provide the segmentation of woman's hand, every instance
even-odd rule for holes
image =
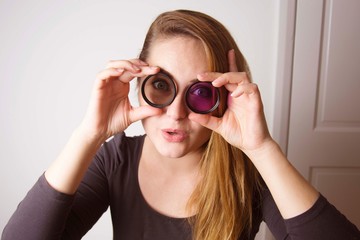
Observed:
[[[237,71],[235,60],[234,51],[229,51],[229,62],[230,72],[224,73],[207,72],[198,75],[198,79],[201,81],[212,81],[212,84],[216,87],[224,86],[229,91],[228,100],[227,98],[228,107],[223,116],[219,118],[209,115],[203,115],[192,113],[189,116],[190,119],[195,121],[210,129],[211,129],[222,135],[226,141],[227,141],[232,145],[239,148],[247,154],[260,148],[266,143],[272,140],[269,133],[266,122],[263,110],[263,106],[259,90],[256,84],[251,83],[246,73]]]
[[[134,59],[132,60],[126,60],[110,61],[107,66],[107,68],[98,73],[96,82],[93,88],[91,99],[84,119],[81,125],[81,129],[85,130],[90,136],[105,139],[119,132],[123,131],[132,123],[139,120],[160,113],[159,109],[153,108],[149,106],[142,106],[137,108],[133,108],[130,103],[128,96],[130,87],[130,81],[136,77],[143,77],[147,75],[154,74],[159,71],[159,67],[151,67],[146,63],[138,59]]]
[[[189,118],[219,133],[231,144],[242,150],[251,160],[258,170],[270,191],[284,219],[295,217],[307,211],[314,203],[320,194],[314,189],[290,163],[277,144],[271,137],[268,130],[263,110],[263,106],[258,88],[255,84],[251,83],[249,79],[245,73],[237,72],[235,61],[234,53],[230,50],[229,57],[230,72],[222,74],[220,73],[210,73],[200,74],[198,77],[200,81],[211,81],[215,87],[225,86],[229,92],[228,99],[228,107],[224,115],[220,118],[208,115],[203,115],[191,113]]]
[[[106,68],[97,75],[97,79],[94,85],[93,90],[87,112],[80,126],[75,130],[62,152],[46,171],[45,176],[49,184],[55,189],[60,192],[68,194],[74,194],[78,187],[94,156],[101,145],[106,139],[115,134],[124,130],[133,122],[149,116],[157,114],[162,111],[148,106],[144,106],[137,108],[133,108],[130,103],[128,96],[130,87],[130,81],[136,77],[143,77],[150,74],[154,74],[159,71],[159,67],[151,67],[147,64],[137,59],[132,60],[111,61]]]

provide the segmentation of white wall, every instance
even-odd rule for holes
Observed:
[[[1,198],[0,217],[0,232],[18,204],[32,185],[59,153],[74,128],[79,124],[85,111],[90,92],[96,73],[102,69],[108,60],[133,58],[138,55],[147,29],[152,20],[160,13],[166,10],[184,8],[203,11],[213,16],[225,24],[233,34],[239,45],[249,62],[253,72],[254,81],[260,86],[270,129],[273,123],[276,74],[279,0],[264,1],[260,0],[215,0],[199,1],[185,0],[181,1],[171,0],[166,1],[144,0],[121,1],[97,0],[58,1],[40,0],[35,1],[4,0],[0,2],[0,185]],[[111,222],[107,213],[84,239],[112,239]],[[127,132],[132,135],[142,133],[141,124],[133,124]]]

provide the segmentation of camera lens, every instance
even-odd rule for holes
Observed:
[[[218,107],[219,103],[219,90],[212,85],[211,82],[194,82],[188,89],[186,93],[186,101],[187,105],[193,112],[205,114],[213,111]]]
[[[163,73],[156,73],[158,74],[148,76],[144,81],[142,85],[142,95],[144,99],[149,105],[160,108],[170,105],[175,98],[176,94],[176,85],[170,77]]]

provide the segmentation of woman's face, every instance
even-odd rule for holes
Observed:
[[[208,71],[206,58],[204,49],[199,41],[188,37],[171,37],[173,38],[160,39],[156,40],[151,47],[147,61],[151,66],[157,66],[170,75],[177,85],[178,92],[173,102],[168,106],[163,108],[163,114],[147,118],[142,121],[147,136],[160,154],[166,157],[177,158],[184,156],[189,153],[193,153],[201,151],[204,144],[208,141],[211,134],[210,130],[188,119],[189,110],[186,105],[184,95],[188,86],[197,79],[197,74],[203,72]],[[146,104],[140,93],[139,101],[142,106]]]

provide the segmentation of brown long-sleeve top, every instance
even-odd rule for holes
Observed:
[[[139,239],[174,240],[182,240],[191,239],[191,228],[187,219],[167,217],[157,212],[148,205],[142,195],[138,181],[138,166],[144,139],[144,136],[128,137],[123,133],[115,136],[111,141],[104,143],[94,159],[75,195],[67,195],[56,191],[48,184],[43,174],[39,179],[20,204],[4,229],[1,240],[17,240],[24,239],[29,240],[81,239],[107,209],[110,205],[113,228],[113,238],[135,240]],[[356,226],[351,223],[321,195],[316,202],[307,212],[293,218],[285,220],[281,217],[280,213],[269,191],[265,190],[257,200],[258,206],[253,209],[255,218],[251,235],[246,239],[253,239],[258,231],[261,221],[265,221],[276,239],[328,240],[332,239],[351,240],[360,239],[360,233]]]

